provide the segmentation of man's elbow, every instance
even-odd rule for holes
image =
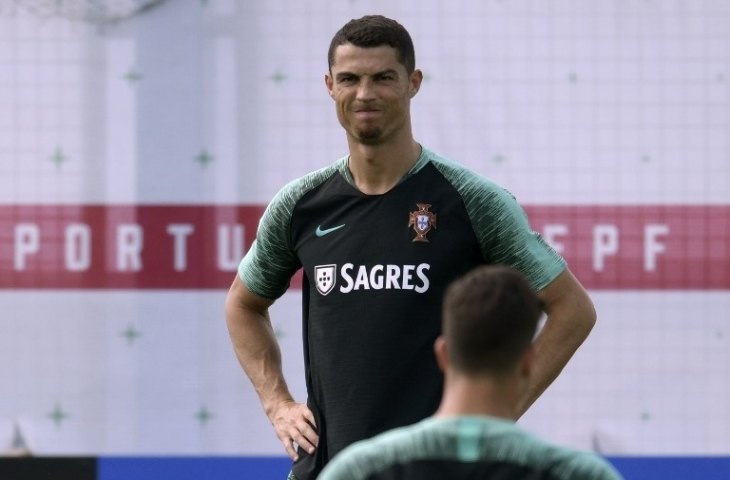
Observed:
[[[584,337],[587,337],[596,324],[597,318],[597,313],[594,305],[587,293],[583,292],[584,297],[579,303],[577,314],[575,316],[578,321],[580,330],[584,332]]]

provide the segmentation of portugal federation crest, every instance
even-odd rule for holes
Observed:
[[[428,242],[426,235],[432,228],[436,228],[437,222],[436,214],[427,210],[432,206],[429,204],[423,204],[417,203],[418,210],[409,214],[409,220],[408,227],[414,226],[412,227],[416,233],[416,237],[412,240],[415,242]]]
[[[329,265],[325,265],[315,266],[315,271],[316,289],[324,296],[331,292],[336,283],[336,269],[337,267],[334,263]]]

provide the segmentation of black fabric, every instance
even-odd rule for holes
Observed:
[[[0,479],[5,480],[96,480],[97,472],[97,459],[92,457],[23,457],[19,458],[0,458]]]
[[[320,437],[319,448],[313,459],[303,452],[303,458],[292,470],[300,480],[310,480],[330,458],[351,443],[396,427],[414,423],[434,413],[440,401],[443,380],[433,353],[433,342],[440,332],[441,303],[445,287],[454,279],[484,261],[460,194],[430,163],[386,194],[368,196],[360,192],[338,173],[302,197],[295,207],[291,219],[291,242],[304,268],[304,359],[310,407],[316,412]],[[350,264],[353,287],[359,270],[367,273],[367,283],[385,281],[388,267],[398,271],[399,280],[390,284],[402,288],[354,288],[347,293],[340,290],[349,284],[340,275],[344,264]],[[424,241],[414,241],[417,233],[409,222],[411,215],[419,210],[418,204],[429,205],[427,211],[437,216]],[[325,295],[317,291],[316,266],[336,265],[335,287]],[[316,236],[316,229],[326,230],[345,225],[323,236]],[[407,271],[411,281],[402,281]],[[415,288],[426,289],[420,294]]]
[[[394,465],[384,471],[368,476],[366,480],[559,480],[548,472],[506,462],[461,462],[457,460],[426,460]]]

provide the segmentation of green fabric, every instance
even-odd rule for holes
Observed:
[[[411,426],[395,429],[367,440],[357,442],[341,452],[325,468],[317,480],[363,480],[396,464],[404,464],[421,460],[458,460],[464,462],[501,462],[548,472],[556,478],[563,480],[622,480],[620,474],[603,458],[595,454],[557,446],[549,444],[519,427],[511,421],[485,416],[464,416],[444,418],[429,418]]]
[[[509,265],[521,271],[531,282],[533,287],[538,290],[544,287],[566,268],[565,262],[559,254],[547,244],[539,234],[531,229],[526,214],[512,194],[497,184],[452,161],[433,154],[432,161],[436,167],[461,195],[479,241],[485,258],[490,263]]]
[[[289,286],[290,279],[301,266],[290,244],[290,226],[292,213],[297,202],[305,193],[318,186],[337,171],[347,170],[345,157],[334,164],[311,173],[301,178],[291,182],[281,189],[267,207],[259,223],[257,237],[250,249],[239,265],[238,274],[249,290],[260,297],[273,300],[284,294]]]

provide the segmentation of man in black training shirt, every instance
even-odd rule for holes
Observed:
[[[443,307],[443,334],[436,340],[434,348],[438,363],[446,377],[441,405],[434,416],[409,426],[401,427],[351,445],[333,458],[320,475],[319,480],[481,480],[490,479],[513,480],[621,480],[620,475],[607,461],[597,455],[549,444],[523,430],[514,423],[519,414],[518,405],[530,381],[535,348],[531,345],[542,311],[540,299],[522,274],[510,267],[482,265],[455,281],[447,290]]]
[[[260,221],[255,242],[242,261],[226,301],[227,324],[237,358],[256,389],[268,418],[294,463],[290,478],[312,480],[333,456],[353,442],[399,426],[415,423],[434,413],[439,404],[443,379],[431,351],[441,329],[440,314],[444,289],[454,279],[481,264],[506,264],[523,272],[544,301],[548,318],[535,344],[534,376],[519,405],[521,415],[557,376],[596,322],[592,301],[561,258],[529,225],[527,218],[510,193],[498,185],[416,143],[411,130],[410,102],[421,86],[423,73],[415,68],[415,55],[410,35],[399,23],[381,16],[368,16],[348,22],[331,40],[325,83],[348,141],[349,154],[329,166],[287,184],[272,200]],[[280,350],[268,315],[269,306],[287,290],[292,275],[303,268],[303,332],[307,397],[306,405],[293,400],[282,374]]]

